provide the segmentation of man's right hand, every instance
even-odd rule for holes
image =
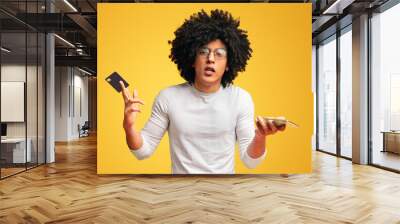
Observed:
[[[124,117],[123,126],[125,130],[133,127],[134,123],[135,123],[137,114],[141,112],[139,107],[139,103],[140,104],[144,105],[144,102],[140,99],[138,98],[138,94],[136,88],[133,92],[133,95],[130,94],[128,89],[127,89],[122,81],[120,81],[120,83],[122,91],[121,91],[124,101],[125,106],[124,113]]]

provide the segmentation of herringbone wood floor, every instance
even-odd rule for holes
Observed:
[[[0,181],[0,223],[174,223],[374,223],[400,223],[400,175],[372,167],[354,165],[349,161],[317,152],[313,156],[314,173],[307,175],[291,175],[287,178],[277,175],[200,176],[175,177],[168,175],[147,176],[141,175],[114,175],[100,176],[96,174],[96,144],[94,136],[67,144],[57,144],[56,163],[40,167],[4,180]]]

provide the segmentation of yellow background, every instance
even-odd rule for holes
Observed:
[[[223,4],[195,4],[191,3],[167,4],[148,3],[136,4],[98,4],[98,164],[97,169],[99,174],[171,174],[171,162],[169,152],[168,135],[166,134],[152,157],[140,161],[128,150],[122,125],[123,117],[123,98],[104,79],[115,70],[121,74],[130,85],[130,90],[137,89],[140,97],[146,103],[138,117],[136,129],[142,129],[151,113],[151,108],[154,98],[162,88],[185,82],[180,76],[176,67],[169,59],[170,47],[168,41],[174,38],[174,32],[190,15],[203,9],[207,11],[218,8],[229,11],[236,18],[240,18],[240,27],[248,32],[253,53],[245,72],[239,74],[234,84],[243,88],[252,95],[255,106],[255,115],[272,116],[283,116],[299,124],[300,128],[287,127],[286,131],[267,138],[267,158],[255,169],[247,169],[240,160],[236,148],[236,173],[300,173],[311,172],[311,140],[313,128],[313,104],[311,66],[311,4],[267,4],[263,3]]]

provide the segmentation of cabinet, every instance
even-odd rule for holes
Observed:
[[[383,152],[390,152],[400,154],[400,132],[398,131],[392,131],[388,132],[382,132],[383,134]]]

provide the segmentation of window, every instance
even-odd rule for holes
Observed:
[[[340,123],[340,154],[345,157],[352,158],[352,35],[351,26],[344,29],[340,37]]]
[[[336,153],[336,36],[334,35],[326,41],[319,45],[318,52],[318,122],[318,149],[324,151],[332,153]]]
[[[400,21],[400,4],[399,4],[379,14],[374,14],[371,20],[371,100],[371,123],[372,151],[371,158],[373,164],[397,170],[400,170],[400,131],[400,93],[400,64],[398,60],[400,56],[400,31],[398,28],[398,21]]]

